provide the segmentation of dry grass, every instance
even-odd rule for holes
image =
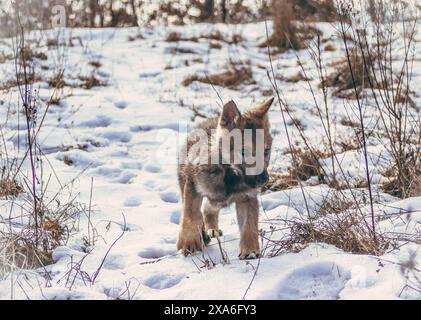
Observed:
[[[20,233],[6,233],[0,234],[0,247],[3,247],[0,251],[0,273],[11,271],[14,269],[32,269],[47,265],[52,262],[52,251],[61,244],[65,234],[65,229],[58,220],[48,220],[41,225],[37,230],[39,244],[36,244],[35,239],[35,227],[31,226],[22,230]]]
[[[209,75],[205,76],[193,75],[185,79],[182,83],[184,86],[188,86],[196,81],[208,84],[219,86],[230,89],[234,90],[244,85],[256,84],[252,75],[252,71],[250,65],[241,65],[229,64],[227,70],[221,73]]]
[[[10,198],[14,198],[24,191],[23,190],[22,186],[14,179],[6,178],[1,178],[0,181],[0,198],[4,198],[8,199]]]
[[[90,65],[95,68],[99,68],[102,67],[102,66],[101,62],[94,60],[92,61],[90,61],[89,64]]]
[[[414,197],[421,196],[421,171],[419,163],[409,156],[405,161],[405,164],[402,166],[405,172],[404,176],[403,174],[399,175],[397,169],[393,167],[383,173],[383,176],[380,185],[381,189],[385,192],[394,196],[401,198]]]
[[[210,48],[213,49],[221,49],[222,47],[223,46],[219,43],[217,42],[211,42],[210,44]]]
[[[333,95],[340,98],[351,99],[356,99],[354,88],[354,84],[358,92],[362,90],[370,87],[369,77],[371,76],[368,70],[364,66],[364,62],[363,58],[357,49],[353,48],[350,51],[350,62],[355,82],[353,82],[351,71],[347,59],[343,59],[335,63],[335,70],[326,80],[326,85],[329,87],[334,87],[332,94]]]
[[[353,121],[348,118],[345,118],[345,117],[341,119],[340,124],[344,126],[346,126],[352,128],[358,128],[360,127],[360,123],[359,123],[355,121]]]
[[[320,151],[313,151],[307,150],[295,149],[293,150],[296,161],[295,165],[291,165],[288,174],[282,174],[275,172],[271,172],[269,176],[269,180],[262,190],[279,191],[293,188],[299,185],[299,181],[306,181],[312,177],[316,176],[320,182],[324,182],[324,177],[322,168],[319,160],[329,157],[326,154]],[[289,152],[285,153],[289,155]]]
[[[83,82],[80,85],[80,87],[87,90],[91,89],[95,87],[107,86],[107,82],[99,78],[94,74],[96,73],[93,73],[89,76],[81,76],[80,75],[79,80]]]
[[[310,81],[311,79],[305,76],[302,72],[298,72],[298,73],[290,77],[284,77],[280,75],[277,76],[277,79],[287,82],[292,83],[297,83],[301,81]]]
[[[46,53],[42,52],[35,51],[28,47],[27,47],[25,48],[24,48],[21,59],[22,61],[26,61],[28,62],[32,61],[36,59],[44,61],[48,60],[48,57]]]
[[[312,223],[296,221],[289,221],[289,225],[291,232],[287,242],[290,251],[296,251],[305,247],[311,243],[325,243],[330,244],[346,252],[350,252],[356,254],[366,254],[378,256],[383,254],[390,245],[388,241],[379,235],[373,237],[370,230],[363,223],[360,218],[356,218],[355,215],[343,214],[345,215],[333,215],[327,216],[313,220]]]
[[[23,84],[24,82],[24,74],[20,73],[18,76],[8,80],[1,82],[0,83],[0,90],[2,90],[6,91],[16,87]],[[27,80],[29,84],[32,84],[38,81],[41,81],[41,78],[33,74],[28,74],[27,76]]]
[[[50,262],[51,262],[51,255],[45,254],[31,244],[27,243],[24,239],[17,235],[7,235],[0,235],[0,276],[12,271],[19,269],[30,269],[37,268]]]
[[[348,151],[357,150],[361,149],[361,144],[359,140],[358,142],[358,139],[354,137],[348,137],[350,138],[343,139],[338,142],[339,145],[341,149],[340,152],[341,153]]]
[[[78,220],[81,213],[86,212],[86,208],[73,200],[73,199],[62,203],[59,201],[51,202],[49,207],[42,206],[38,211],[38,216],[41,218],[37,227],[32,223],[28,223],[25,227],[14,228],[12,223],[7,220],[0,221],[0,274],[19,269],[31,269],[45,266],[52,263],[52,253],[55,248],[66,243],[69,236],[70,232],[77,229]]]
[[[177,47],[172,47],[174,48],[170,48],[169,52],[172,54],[182,54],[180,55],[189,54],[197,54],[199,53],[194,50],[189,48]]]
[[[64,87],[66,85],[66,81],[65,83],[63,72],[59,72],[52,76],[48,79],[47,80],[48,85],[52,88],[60,89]]]
[[[305,181],[314,176],[316,176],[321,180],[323,180],[322,170],[319,159],[327,158],[327,155],[320,151],[312,151],[308,150],[294,149],[293,151],[295,154],[295,158],[297,162],[295,166],[291,166],[289,170],[291,177],[296,177],[301,180]]]
[[[198,36],[187,37],[183,37],[180,33],[176,32],[172,32],[168,34],[164,41],[167,42],[176,42],[185,41],[198,42],[201,40],[206,40],[216,42],[224,42],[230,44],[237,44],[244,40],[243,39],[241,35],[236,33],[228,37],[218,31],[215,31],[215,32],[207,34],[203,34]]]
[[[327,44],[324,48],[324,50],[328,52],[332,52],[336,51],[336,47],[335,46],[331,44]]]
[[[273,244],[270,255],[275,256],[285,252],[298,252],[306,247],[311,243],[323,243],[330,244],[346,252],[357,254],[366,254],[378,256],[383,254],[389,248],[394,246],[394,242],[378,233],[374,234],[358,209],[359,204],[356,204],[352,201],[346,199],[338,193],[326,198],[311,221],[299,219],[285,221],[290,231],[285,237]]]
[[[267,191],[269,190],[273,192],[285,190],[293,188],[297,186],[298,184],[297,180],[293,178],[290,174],[282,174],[275,172],[270,172],[269,175],[269,180],[264,186],[262,189],[262,192]]]

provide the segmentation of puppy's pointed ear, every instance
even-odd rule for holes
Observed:
[[[250,111],[256,117],[261,118],[265,116],[269,110],[274,100],[274,97],[272,97],[272,98],[262,103],[258,106]]]
[[[241,114],[237,107],[237,106],[233,100],[230,101],[224,105],[222,113],[220,119],[220,126],[229,130],[233,129],[233,128],[237,127],[238,124],[241,117]]]

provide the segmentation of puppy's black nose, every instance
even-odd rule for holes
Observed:
[[[269,179],[269,176],[266,170],[265,171],[256,177],[256,181],[258,185],[263,185],[267,183]]]

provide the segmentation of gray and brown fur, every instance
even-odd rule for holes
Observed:
[[[241,129],[242,133],[244,129],[264,129],[265,154],[264,171],[258,175],[246,175],[244,169],[248,166],[244,163],[234,167],[229,164],[196,164],[186,160],[186,154],[180,154],[178,172],[179,181],[183,203],[182,221],[176,248],[182,251],[184,255],[193,254],[198,250],[202,250],[212,237],[223,235],[219,228],[218,219],[220,209],[235,202],[240,234],[240,249],[239,258],[244,259],[260,257],[258,221],[259,206],[257,196],[260,191],[260,187],[266,183],[268,179],[267,167],[269,162],[272,139],[270,135],[270,126],[268,116],[268,111],[274,98],[241,115],[237,107],[233,101],[228,102],[224,107],[220,117],[207,120],[198,127],[208,134],[209,147],[213,143],[219,143],[215,138],[215,129],[224,128],[229,131],[235,128]],[[188,137],[186,151],[188,152],[193,144],[198,143],[196,138]]]

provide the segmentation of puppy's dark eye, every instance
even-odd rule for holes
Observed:
[[[269,156],[271,150],[270,149],[270,148],[264,150],[264,156],[266,156],[264,157]]]

